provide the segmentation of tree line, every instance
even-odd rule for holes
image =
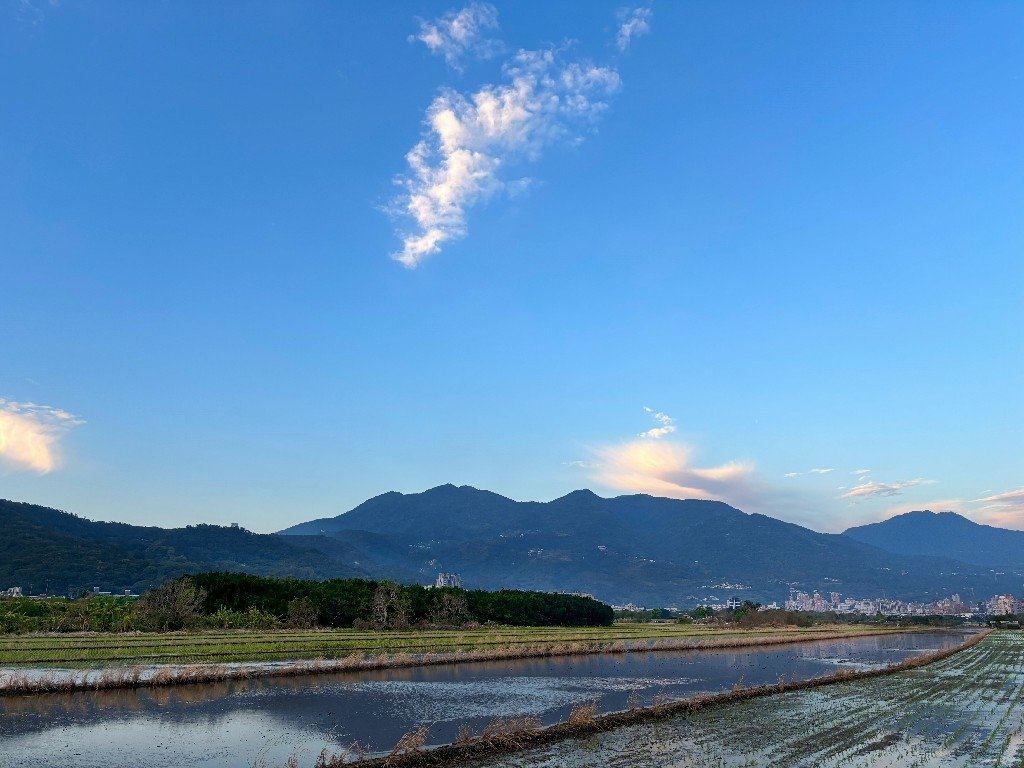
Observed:
[[[65,631],[166,631],[184,629],[253,629],[330,627],[393,630],[415,627],[450,627],[490,623],[519,626],[607,626],[613,622],[612,608],[593,599],[565,594],[512,590],[490,591],[427,587],[361,579],[305,580],[257,576],[243,573],[213,572],[171,579],[137,599],[105,596],[88,596],[77,599],[0,599],[0,632]]]
[[[504,589],[496,591],[473,590],[451,587],[437,588],[361,579],[336,579],[320,581],[254,576],[250,574],[214,572],[191,576],[192,582],[205,592],[204,607],[208,613],[222,607],[239,613],[254,609],[284,618],[302,608],[321,627],[368,627],[398,629],[418,625],[455,626],[471,622],[526,626],[606,626],[613,622],[612,608],[592,598],[564,594]]]

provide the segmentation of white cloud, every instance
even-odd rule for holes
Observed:
[[[797,472],[788,472],[783,475],[783,477],[788,478],[790,478],[798,476],[802,474],[803,473]]]
[[[467,209],[507,187],[500,174],[504,167],[518,160],[537,160],[546,147],[558,141],[578,138],[578,129],[593,122],[608,105],[603,99],[618,90],[620,83],[616,70],[579,61],[564,62],[557,50],[520,51],[502,68],[508,81],[500,85],[485,85],[468,96],[447,88],[436,97],[426,112],[427,135],[410,150],[406,157],[411,172],[397,181],[405,191],[393,204],[392,213],[413,223],[413,231],[403,235],[402,249],[392,256],[407,267],[415,267],[425,258],[440,251],[445,242],[465,236]]]
[[[862,476],[870,474],[871,470],[869,469],[856,469],[851,474]]]
[[[857,500],[865,498],[893,496],[900,495],[904,489],[934,482],[923,478],[887,483],[866,480],[842,494],[839,498]]]
[[[52,471],[59,463],[57,450],[59,441],[70,429],[83,423],[81,419],[62,409],[31,403],[22,403],[0,399],[0,461],[16,470],[27,470],[43,473]]]
[[[640,434],[640,436],[654,439],[658,439],[676,431],[676,427],[673,418],[663,412],[657,411],[645,406],[644,409],[660,426],[652,428]]]
[[[735,461],[713,466],[696,466],[692,448],[677,441],[663,438],[671,432],[660,432],[665,429],[675,430],[674,420],[666,414],[645,407],[645,411],[661,425],[627,442],[592,449],[593,459],[581,464],[591,480],[605,487],[622,492],[643,493],[674,498],[694,498],[720,500],[745,508],[762,506],[766,492],[754,476],[754,467],[746,462]]]
[[[651,19],[653,15],[652,10],[646,7],[639,7],[635,8],[621,8],[617,14],[620,24],[616,37],[616,44],[619,50],[625,52],[629,47],[633,39],[649,33]]]
[[[722,500],[739,505],[752,495],[749,485],[753,469],[752,465],[742,462],[732,462],[712,467],[697,467],[693,462],[691,449],[676,442],[640,439],[596,450],[592,479],[606,486],[620,491],[645,493],[676,498],[693,498]]]
[[[834,468],[812,468],[809,472],[813,474],[817,474],[822,475],[830,473],[834,471]]]
[[[458,11],[451,11],[431,22],[420,20],[420,33],[410,36],[409,41],[422,41],[433,54],[443,56],[447,64],[456,69],[461,69],[461,60],[466,56],[482,59],[490,58],[504,50],[501,41],[485,36],[488,31],[498,29],[498,13],[496,8],[489,3],[475,2]]]

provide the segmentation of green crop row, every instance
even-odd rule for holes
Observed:
[[[566,628],[501,628],[458,631],[298,631],[278,630],[223,633],[219,632],[128,634],[111,633],[85,635],[8,636],[0,644],[0,666],[69,666],[88,667],[142,663],[174,663],[260,661],[324,658],[390,653],[431,653],[572,644],[620,645],[636,649],[667,643],[696,647],[729,643],[771,642],[796,637],[811,639],[823,633],[811,631],[746,631],[699,629],[686,625],[637,624],[594,629]]]

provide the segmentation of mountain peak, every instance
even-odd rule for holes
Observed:
[[[946,556],[977,565],[1019,567],[1024,565],[1024,532],[980,524],[952,511],[935,512],[928,510],[919,510],[901,514],[876,523],[848,528],[843,535],[897,554]]]
[[[421,492],[420,495],[435,494],[448,494],[459,491],[461,489],[471,489],[471,486],[457,486],[451,483],[444,483]]]
[[[911,511],[899,514],[873,524],[851,527],[848,531],[854,531],[876,526],[881,526],[889,528],[905,528],[909,526],[947,526],[954,525],[968,527],[984,527],[979,524],[953,511],[934,511],[925,509]]]
[[[555,502],[566,501],[582,502],[596,500],[601,500],[602,498],[589,489],[577,489],[566,494],[554,500]]]

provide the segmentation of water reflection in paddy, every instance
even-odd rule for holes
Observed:
[[[417,723],[432,723],[430,743],[450,742],[463,722],[478,730],[495,716],[533,714],[546,723],[564,719],[574,705],[598,698],[600,711],[623,709],[631,692],[645,702],[660,694],[675,698],[729,688],[739,681],[753,685],[827,674],[840,667],[854,668],[900,661],[908,655],[959,644],[962,634],[936,632],[805,643],[756,649],[651,653],[496,661],[440,666],[146,689],[0,698],[0,766],[63,764],[87,766],[283,766],[288,756],[298,751],[301,764],[311,764],[322,748],[336,749],[355,741],[385,750]]]

